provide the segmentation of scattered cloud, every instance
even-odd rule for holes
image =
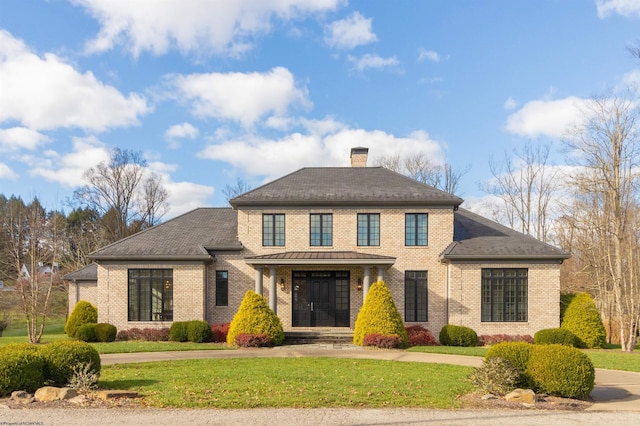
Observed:
[[[100,52],[110,50],[120,45],[136,57],[146,50],[158,56],[174,48],[185,54],[191,53],[202,54],[219,54],[231,56],[237,56],[252,48],[253,41],[258,35],[270,33],[274,21],[288,21],[314,14],[332,11],[342,4],[342,0],[226,0],[220,1],[198,0],[163,0],[161,7],[154,1],[106,0],[71,0],[83,8],[100,23],[100,30],[94,39],[89,41],[86,46],[87,52]]]
[[[169,195],[167,202],[171,207],[163,219],[169,219],[197,208],[210,205],[210,199],[214,194],[215,190],[214,187],[199,184],[190,182],[172,182],[166,175],[163,184]]]
[[[616,13],[623,16],[631,18],[640,18],[640,3],[636,0],[596,0],[597,9],[598,13],[598,17],[602,19],[613,13]]]
[[[31,130],[43,130],[59,128],[78,128],[98,132],[112,127],[127,126],[138,124],[138,117],[151,110],[144,97],[138,94],[124,95],[116,89],[101,82],[90,72],[82,73],[54,54],[48,53],[41,57],[31,51],[22,41],[15,38],[6,31],[0,29],[0,118],[0,122],[15,120]]]
[[[625,74],[622,79],[623,84],[628,88],[630,88],[634,90],[636,90],[640,89],[640,70],[634,70],[630,72]]]
[[[171,149],[176,149],[180,147],[179,139],[193,139],[197,138],[199,134],[199,130],[195,127],[189,123],[185,122],[183,123],[174,125],[168,128],[165,133],[165,137],[168,142],[168,147]]]
[[[10,167],[3,163],[0,163],[0,179],[3,179],[14,180],[18,178],[18,176]]]
[[[418,51],[418,61],[420,62],[426,60],[428,60],[437,63],[441,62],[442,58],[441,56],[438,52],[431,50],[427,50],[421,47]]]
[[[178,97],[191,104],[192,113],[200,117],[211,117],[223,120],[231,120],[239,122],[246,126],[250,126],[266,115],[284,116],[292,105],[310,106],[307,89],[297,87],[291,72],[285,68],[277,67],[266,73],[242,73],[236,72],[181,75],[170,77],[171,84],[178,92]]]
[[[4,129],[0,128],[0,152],[27,150],[34,150],[50,141],[49,137],[33,130],[22,127],[13,127]]]
[[[335,21],[325,26],[325,43],[332,48],[347,49],[352,49],[358,46],[364,45],[377,41],[377,36],[372,31],[372,18],[366,18],[356,11],[348,17],[342,20]]]
[[[515,109],[518,105],[518,102],[512,97],[508,97],[505,101],[503,107],[507,110],[511,110]]]
[[[370,68],[377,69],[390,68],[394,68],[399,66],[399,62],[396,57],[382,57],[378,55],[374,54],[366,54],[359,58],[351,56],[348,57],[348,60],[353,63],[355,69],[361,72],[365,70]]]
[[[508,132],[527,137],[534,138],[541,136],[546,136],[554,138],[560,138],[565,137],[571,125],[578,123],[581,116],[581,105],[585,102],[584,99],[571,96],[564,99],[556,100],[537,100],[528,102],[521,108],[509,116],[505,127]]]

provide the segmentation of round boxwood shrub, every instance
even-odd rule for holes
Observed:
[[[282,323],[280,319],[268,306],[265,298],[251,290],[246,292],[239,308],[230,324],[227,336],[227,344],[230,346],[236,346],[236,336],[240,334],[253,334],[251,335],[266,334],[271,339],[271,343],[275,346],[281,345],[284,340],[284,333]]]
[[[533,386],[537,392],[543,392],[555,396],[570,398],[586,398],[594,387],[595,375],[594,367],[587,355],[575,348],[563,345],[555,344],[551,345],[533,345],[530,358],[527,367],[527,371],[532,381]]]
[[[535,333],[534,338],[534,344],[560,344],[575,347],[579,346],[579,342],[577,337],[570,331],[566,329],[560,328],[550,328],[548,329],[542,329]]]
[[[76,339],[85,342],[97,342],[96,328],[97,324],[95,323],[88,323],[82,325],[76,329],[75,336]]]
[[[439,340],[442,345],[449,346],[457,346],[470,347],[478,345],[478,337],[474,330],[468,327],[449,324],[442,328],[439,334]]]
[[[188,341],[188,323],[181,321],[177,321],[172,323],[169,333],[169,340],[177,342],[184,342]]]
[[[210,342],[212,337],[212,333],[210,325],[205,321],[198,320],[194,320],[189,322],[187,327],[188,341],[196,343]]]
[[[76,304],[65,325],[64,330],[67,336],[74,338],[77,329],[82,325],[89,323],[97,323],[97,308],[87,301],[81,300],[76,303]]]
[[[525,342],[501,342],[490,347],[485,356],[485,360],[488,360],[492,358],[501,358],[507,360],[514,368],[518,370],[520,374],[517,380],[517,386],[528,387],[529,385],[530,379],[527,373],[527,367],[533,346],[532,344]]]
[[[376,334],[386,336],[390,336],[394,335],[399,337],[403,347],[407,346],[408,339],[406,330],[401,316],[397,309],[390,291],[383,281],[379,281],[371,285],[363,305],[357,316],[354,329],[354,345],[363,345],[364,338],[370,334]]]
[[[602,348],[606,342],[606,332],[600,315],[591,296],[587,293],[578,293],[572,299],[566,309],[562,323],[561,328],[571,331],[579,340],[580,347],[595,348]]]
[[[25,344],[14,344],[3,347],[0,351],[0,397],[8,395],[17,390],[24,390],[28,392],[33,392],[44,384],[44,373],[43,375],[44,361],[43,357],[39,352],[36,346]]]
[[[99,355],[96,349],[87,343],[79,341],[57,341],[41,347],[40,351],[44,359],[44,375],[45,381],[55,386],[65,386],[74,373],[72,368],[83,363],[92,365],[90,371],[99,375],[101,368],[101,363]]]
[[[95,327],[96,338],[98,342],[111,342],[115,341],[117,334],[117,329],[114,325],[107,323],[98,323]]]

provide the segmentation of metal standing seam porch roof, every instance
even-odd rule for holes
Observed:
[[[287,252],[256,256],[246,257],[245,262],[252,265],[364,265],[392,265],[396,262],[396,257],[369,254],[350,251],[313,251],[309,252],[306,251],[302,252]]]

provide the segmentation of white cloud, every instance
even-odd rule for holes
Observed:
[[[422,61],[427,60],[437,63],[441,62],[442,58],[441,56],[438,52],[431,50],[427,50],[423,48],[420,48],[418,52],[418,61]]]
[[[198,137],[199,131],[198,129],[189,123],[185,122],[183,123],[174,125],[168,128],[164,135],[168,138],[181,138],[194,139]]]
[[[14,180],[18,178],[18,176],[10,167],[3,163],[0,163],[0,179],[3,179]]]
[[[342,20],[335,21],[325,26],[325,43],[331,47],[343,49],[352,49],[358,46],[368,44],[377,40],[376,34],[372,32],[372,18],[365,18],[358,12],[354,12],[352,15]]]
[[[379,69],[391,67],[396,67],[400,64],[396,57],[389,57],[385,58],[378,55],[372,54],[366,54],[359,58],[351,56],[348,57],[349,61],[354,64],[354,68],[359,71],[363,71],[369,68]]]
[[[581,115],[581,107],[585,101],[583,99],[575,97],[566,97],[568,98],[557,100],[537,100],[528,102],[520,109],[508,117],[506,125],[506,131],[519,135],[533,138],[541,136],[546,136],[554,138],[560,138],[565,137],[571,126],[579,122]]]
[[[518,102],[512,97],[508,97],[505,101],[503,107],[507,110],[511,110],[515,109],[518,105]]]
[[[625,74],[622,79],[623,84],[627,87],[636,90],[640,89],[640,70],[634,70],[630,72]]]
[[[0,128],[0,152],[6,151],[34,150],[50,141],[49,137],[33,130],[22,127],[14,127],[5,129]]]
[[[116,89],[101,82],[89,71],[83,74],[54,54],[48,53],[41,57],[30,51],[21,40],[16,39],[6,31],[0,30],[0,110],[0,122],[14,120],[33,130],[40,130],[60,128],[78,128],[94,131],[104,131],[111,127],[136,125],[139,116],[150,110],[144,97],[136,94],[125,96]]]
[[[250,126],[266,115],[272,115],[281,116],[286,114],[289,107],[296,104],[306,106],[310,105],[307,96],[307,89],[297,87],[290,71],[281,67],[276,67],[269,72],[263,73],[216,73],[181,75],[171,77],[172,83],[178,93],[178,97],[191,103],[192,112],[199,117],[212,117],[220,119],[237,121],[246,126]]]
[[[640,2],[637,0],[597,0],[596,3],[599,18],[603,19],[612,13],[617,13],[625,17],[638,18],[640,17]]]
[[[398,153],[402,156],[417,152],[423,153],[431,158],[442,159],[443,157],[440,145],[435,141],[431,140],[426,132],[415,132],[405,137],[397,137],[382,131],[368,131],[361,129],[346,129],[334,124],[335,131],[327,134],[317,133],[294,133],[277,140],[267,139],[251,136],[218,142],[209,146],[199,153],[199,157],[226,162],[241,170],[245,175],[265,177],[268,181],[305,166],[350,166],[349,154],[352,147],[365,146],[369,148],[369,165],[373,166],[377,157]]]
[[[192,210],[196,208],[210,205],[209,198],[213,196],[215,190],[212,186],[207,186],[189,182],[173,182],[169,180],[164,180],[163,184],[169,195],[167,202],[170,207],[168,212],[163,219],[169,219]]]
[[[243,53],[252,47],[252,40],[258,35],[268,33],[271,29],[273,20],[289,21],[312,14],[335,10],[343,0],[163,0],[159,5],[157,0],[72,0],[83,8],[100,23],[100,30],[96,37],[87,43],[87,50],[91,52],[99,52],[112,49],[116,46],[122,46],[129,50],[136,58],[142,51],[149,51],[157,55],[163,54],[173,47],[184,53],[207,53],[224,54],[233,56]]]

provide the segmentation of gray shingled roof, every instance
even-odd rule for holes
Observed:
[[[62,280],[71,281],[97,281],[97,263],[92,263],[80,269],[65,275]]]
[[[508,260],[562,260],[571,257],[565,251],[518,232],[467,210],[460,208],[454,214],[454,241],[443,253],[443,259],[455,260],[503,259]]]
[[[238,250],[242,248],[241,244],[237,241],[237,212],[229,208],[199,208],[107,246],[90,254],[89,259],[99,260],[168,259],[182,260],[191,259],[205,260],[211,257],[207,250]]]
[[[347,206],[363,206],[367,205],[384,206],[414,205],[425,206],[457,206],[464,201],[460,198],[381,167],[324,167],[320,168],[304,168],[232,199],[230,203],[233,207],[250,206],[296,206],[300,205]]]

